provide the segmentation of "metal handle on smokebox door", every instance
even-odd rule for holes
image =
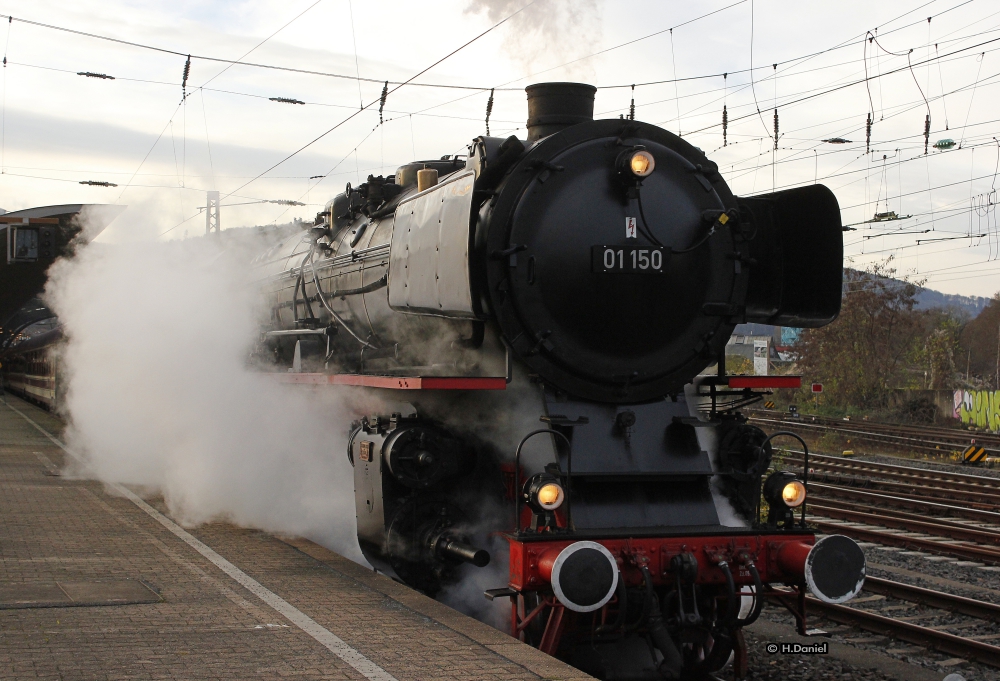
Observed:
[[[803,470],[802,481],[803,485],[806,490],[806,498],[802,504],[800,523],[805,527],[806,508],[808,501],[808,447],[805,441],[796,433],[789,431],[779,431],[769,435],[758,448],[760,452],[774,438],[780,436],[789,436],[799,441],[803,448]],[[754,522],[760,523],[760,500],[762,492],[759,492],[757,500],[757,515]]]
[[[572,530],[572,503],[571,495],[572,487],[571,476],[572,444],[568,437],[562,433],[551,429],[540,429],[528,433],[520,442],[515,453],[514,487],[515,493],[515,517],[514,530],[515,534],[520,534],[520,500],[521,495],[520,480],[520,454],[525,443],[532,437],[539,434],[546,433],[558,436],[565,442],[568,448],[567,457],[567,467],[565,493],[567,530]],[[558,451],[556,451],[556,460],[558,464]]]

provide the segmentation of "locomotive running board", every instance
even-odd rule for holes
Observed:
[[[272,373],[279,383],[314,385],[343,385],[402,390],[504,390],[507,384],[506,377],[405,377],[351,374],[295,373]]]

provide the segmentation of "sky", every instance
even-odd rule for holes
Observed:
[[[1000,152],[1000,6],[987,0],[889,0],[878,3],[771,0],[608,1],[590,0],[444,0],[428,3],[346,0],[176,0],[170,3],[147,0],[0,0],[0,14],[14,16],[0,26],[6,63],[0,75],[0,206],[7,210],[62,203],[118,203],[129,207],[99,238],[109,242],[179,239],[204,233],[206,190],[222,192],[222,228],[311,219],[333,195],[371,175],[390,174],[402,163],[464,152],[471,138],[484,134],[487,103],[493,88],[492,135],[525,135],[525,84],[569,80],[597,84],[596,117],[627,115],[634,96],[636,118],[677,132],[715,160],[735,193],[743,196],[817,182],[828,185],[840,201],[848,262],[858,268],[891,256],[898,271],[943,292],[987,296],[1000,291],[1000,239],[994,191]],[[926,116],[930,116],[929,144],[948,138],[956,143],[952,149],[923,151]],[[891,212],[906,219],[871,223],[874,214]],[[186,90],[181,85],[187,54],[193,55]],[[227,64],[226,59],[301,71]],[[385,81],[392,82],[380,116],[380,96]],[[866,139],[866,116],[875,113],[869,143]],[[729,116],[723,146],[722,106]],[[774,141],[774,108],[778,110],[777,150]],[[296,201],[304,207],[261,201]]]

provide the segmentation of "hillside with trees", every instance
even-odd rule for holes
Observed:
[[[957,307],[923,309],[919,302],[924,282],[898,277],[891,258],[862,270],[845,269],[844,292],[841,314],[835,322],[822,328],[803,330],[795,347],[797,358],[795,371],[824,385],[823,400],[826,406],[843,411],[884,414],[901,408],[900,390],[947,390],[966,387],[995,387],[998,335],[1000,328],[1000,297],[995,296],[980,314],[971,319],[968,312]]]

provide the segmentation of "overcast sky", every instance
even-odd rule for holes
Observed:
[[[984,0],[793,2],[786,0],[692,0],[685,1],[451,0],[426,3],[348,0],[73,0],[0,1],[0,12],[16,18],[0,28],[8,65],[3,71],[0,206],[8,210],[68,202],[121,203],[129,208],[100,238],[109,241],[180,238],[204,232],[205,190],[222,191],[224,228],[310,218],[346,183],[389,172],[405,162],[463,152],[470,139],[484,133],[488,90],[422,87],[416,83],[496,89],[490,127],[492,135],[524,134],[526,84],[551,80],[576,80],[599,85],[595,110],[600,118],[628,114],[632,83],[664,82],[635,88],[636,117],[680,133],[718,162],[736,194],[746,195],[820,180],[836,192],[845,224],[860,223],[892,210],[910,220],[858,225],[844,240],[857,267],[895,253],[896,267],[945,292],[988,296],[1000,290],[1000,243],[993,190],[1000,150],[1000,5]],[[194,55],[183,105],[181,83],[185,57],[31,25],[21,19]],[[378,103],[383,81],[405,81],[525,6],[512,18],[387,97],[380,127]],[[209,61],[200,57],[236,60],[249,52],[244,61],[347,76],[314,75]],[[930,143],[953,138],[956,148],[924,154],[924,122],[930,108]],[[870,153],[866,153],[865,117],[874,108]],[[722,148],[722,105],[729,111],[728,146]],[[306,207],[260,204],[257,200],[302,200]],[[775,103],[779,114],[778,151],[772,139]],[[270,102],[272,96],[304,101],[305,105]],[[113,182],[119,187],[84,186],[81,181]],[[115,80],[79,76],[78,72],[106,74]],[[877,30],[877,44],[863,37]]]

